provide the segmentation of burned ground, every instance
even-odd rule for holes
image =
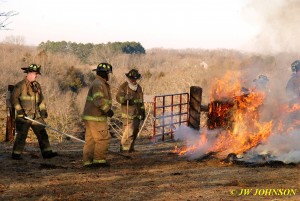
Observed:
[[[175,145],[181,145],[177,142],[170,142],[153,144],[149,138],[140,138],[137,142],[137,152],[129,154],[132,158],[128,159],[115,154],[109,154],[110,168],[86,169],[82,168],[82,143],[73,141],[65,141],[61,143],[52,145],[54,150],[58,151],[60,156],[46,160],[41,158],[37,143],[27,144],[23,155],[24,159],[20,161],[10,159],[12,144],[1,143],[0,152],[1,171],[0,190],[0,200],[7,200],[300,200],[300,165],[260,166],[246,166],[223,162],[213,157],[208,157],[202,160],[190,161],[173,153]],[[265,196],[254,196],[255,189],[296,189],[296,195],[285,196],[281,195]],[[114,152],[118,152],[118,140],[114,138],[109,149]],[[242,189],[252,189],[250,195],[237,196]]]

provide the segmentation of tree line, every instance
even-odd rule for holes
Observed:
[[[100,44],[86,43],[87,44],[79,43],[62,41],[58,42],[50,41],[46,41],[48,42],[43,42],[38,45],[38,50],[42,50],[47,52],[56,53],[75,54],[81,61],[85,63],[87,62],[89,57],[93,54],[98,54],[102,52],[106,52],[108,51],[114,54],[118,53],[131,54],[145,54],[146,52],[143,46],[138,42],[109,42],[105,44],[104,43]]]

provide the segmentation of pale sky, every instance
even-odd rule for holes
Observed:
[[[249,17],[245,16],[245,8],[250,0],[139,0],[0,0],[0,11],[5,12],[13,10],[20,14],[9,19],[11,23],[8,27],[13,30],[0,30],[0,41],[2,41],[8,36],[20,36],[24,38],[26,45],[37,45],[48,40],[53,41],[60,41],[64,40],[79,43],[92,43],[96,44],[103,43],[121,41],[119,42],[131,41],[140,42],[145,49],[156,48],[171,48],[175,49],[196,48],[221,48],[238,49],[242,48],[258,34],[259,30],[259,26],[252,23]]]

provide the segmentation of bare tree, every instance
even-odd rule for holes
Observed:
[[[13,16],[17,15],[18,13],[14,11],[5,12],[1,12],[0,10],[0,30],[8,30],[7,25],[11,23],[12,22],[8,22],[8,19]]]

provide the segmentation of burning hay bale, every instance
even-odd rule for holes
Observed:
[[[214,101],[209,104],[209,110],[207,116],[208,120],[207,121],[207,126],[209,129],[222,128],[227,129],[231,129],[232,127],[232,118],[230,110],[232,110],[234,103],[231,101],[220,101],[216,100],[218,101]]]
[[[252,89],[246,90],[242,86],[239,77],[231,74],[226,74],[223,79],[217,80],[212,88],[211,99],[209,106],[208,115],[207,128],[203,128],[197,133],[187,128],[180,128],[175,131],[175,139],[179,139],[186,142],[186,147],[177,151],[179,155],[187,156],[187,158],[201,161],[209,157],[214,152],[213,156],[219,158],[225,163],[242,164],[248,166],[280,166],[286,164],[300,163],[300,138],[299,133],[300,117],[299,118],[300,105],[297,101],[291,105],[279,103],[273,106],[268,105],[268,109],[272,107],[272,119],[264,120],[260,118],[261,113],[267,103],[265,103],[266,93]],[[242,158],[238,157],[241,155],[245,156]]]

